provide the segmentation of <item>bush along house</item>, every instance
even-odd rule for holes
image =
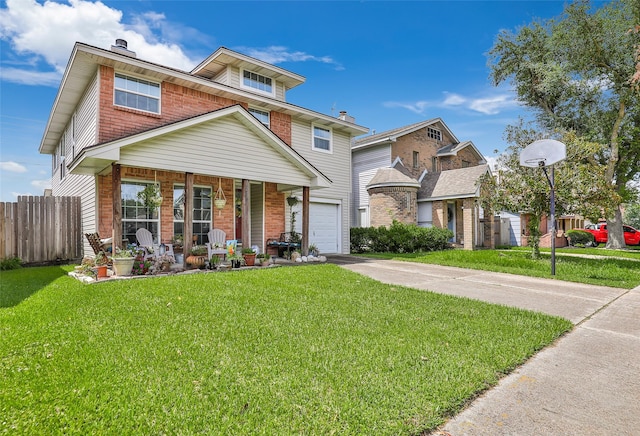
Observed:
[[[350,197],[350,144],[353,137],[368,132],[342,111],[337,119],[286,102],[286,92],[305,82],[304,77],[275,66],[222,47],[189,72],[145,61],[128,49],[126,41],[119,40],[108,50],[80,43],[75,44],[50,114],[40,147],[40,153],[53,155],[52,194],[82,196],[83,233],[98,232],[102,238],[112,236],[114,241],[135,242],[137,229],[146,228],[152,233],[155,243],[170,243],[175,237],[182,237],[187,251],[192,244],[208,243],[207,233],[213,228],[224,230],[227,239],[237,239],[244,246],[257,246],[261,252],[266,250],[267,240],[280,238],[283,232],[291,232],[292,217],[301,236],[302,252],[314,243],[323,253],[347,253],[349,249]],[[293,213],[286,200],[295,196],[298,210]],[[91,248],[85,243],[85,254]]]
[[[357,227],[388,226],[395,220],[407,224],[448,228],[453,234],[451,242],[455,245],[471,250],[479,246],[493,246],[492,227],[493,217],[481,208],[478,201],[482,187],[481,182],[485,174],[492,174],[483,156],[471,141],[460,142],[439,117],[376,134],[357,138],[352,145],[352,181],[353,199],[352,224]]]

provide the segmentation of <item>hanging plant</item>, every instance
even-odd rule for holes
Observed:
[[[219,186],[214,198],[214,206],[219,209],[219,216],[221,216],[221,212],[224,207],[225,207],[226,203],[226,198],[221,186],[221,178],[219,178]]]
[[[296,206],[299,202],[298,198],[292,194],[290,194],[290,196],[286,199],[289,206],[292,207]]]
[[[159,185],[155,184],[147,184],[143,190],[137,193],[138,200],[142,202],[146,208],[150,210],[154,210],[158,208],[161,204],[163,199],[160,194],[160,189]]]

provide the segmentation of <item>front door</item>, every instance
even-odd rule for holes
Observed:
[[[447,202],[447,228],[453,232],[453,237],[448,242],[456,242],[456,210],[454,202]]]

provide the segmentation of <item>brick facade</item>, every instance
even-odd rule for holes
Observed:
[[[99,128],[98,142],[105,142],[128,136],[136,133],[209,112],[238,104],[248,108],[246,103],[188,88],[167,82],[161,83],[160,115],[114,105],[114,88],[115,72],[113,68],[106,66],[100,66]],[[271,111],[271,130],[287,144],[291,146],[291,115]]]
[[[409,187],[378,187],[369,189],[370,226],[375,227],[392,225],[393,219],[406,224],[417,224],[417,188]]]

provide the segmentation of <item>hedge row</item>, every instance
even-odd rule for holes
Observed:
[[[570,246],[590,246],[595,245],[595,238],[593,234],[587,231],[581,230],[568,230],[566,234]]]
[[[442,250],[450,247],[449,240],[454,236],[450,230],[433,227],[422,227],[412,224],[403,224],[395,220],[389,228],[382,226],[378,227],[358,228],[351,228],[351,253],[380,252],[407,253]]]

